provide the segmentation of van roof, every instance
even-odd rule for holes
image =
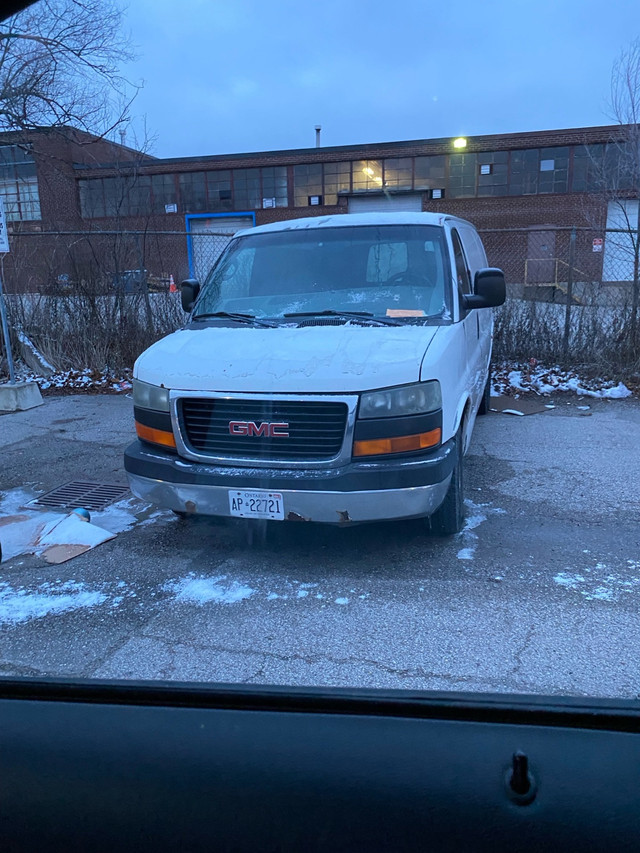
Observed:
[[[238,235],[305,229],[317,229],[329,227],[351,227],[367,225],[393,225],[397,224],[442,226],[446,220],[452,220],[462,223],[471,224],[461,218],[442,213],[424,212],[376,212],[356,214],[337,214],[286,220],[259,226],[237,232]]]

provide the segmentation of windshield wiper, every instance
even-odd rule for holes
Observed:
[[[199,314],[190,318],[194,321],[212,318],[230,319],[239,322],[243,322],[249,324],[253,324],[265,327],[273,328],[274,324],[260,319],[251,314],[220,311],[218,312],[211,312]]]
[[[376,316],[372,312],[362,311],[347,311],[328,309],[328,310],[305,312],[284,313],[283,318],[290,318],[321,317],[323,316],[342,317],[347,319],[351,318],[369,320],[376,322],[382,325],[391,325],[395,326],[400,324],[397,320],[389,318]]]

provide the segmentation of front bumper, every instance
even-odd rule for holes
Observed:
[[[417,458],[379,462],[352,462],[337,468],[317,469],[279,469],[220,466],[187,461],[179,457],[136,441],[125,450],[125,467],[133,493],[144,500],[175,511],[214,516],[230,516],[228,489],[265,489],[282,493],[286,520],[306,520],[334,524],[431,516],[445,498],[455,461],[455,450],[452,440],[431,453]]]

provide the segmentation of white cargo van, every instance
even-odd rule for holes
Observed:
[[[134,368],[134,413],[138,439],[125,452],[125,465],[133,493],[176,513],[345,524],[386,519],[426,517],[438,534],[454,534],[463,526],[463,463],[477,413],[487,411],[492,333],[492,308],[505,300],[503,272],[489,268],[481,241],[472,224],[451,216],[428,213],[381,213],[298,219],[250,229],[236,234],[202,285],[190,279],[182,285],[183,308],[191,313],[185,326],[152,346],[139,357]]]

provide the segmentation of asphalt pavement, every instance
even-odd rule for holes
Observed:
[[[451,539],[433,538],[421,521],[334,528],[302,523],[272,523],[263,544],[250,544],[245,522],[201,518],[181,520],[132,500],[104,513],[103,520],[123,529],[114,539],[66,563],[52,566],[34,554],[11,557],[0,565],[0,675],[58,676],[303,685],[328,685],[636,697],[640,691],[639,621],[640,543],[638,484],[640,480],[640,404],[635,400],[595,401],[557,394],[556,407],[531,416],[492,414],[478,419],[467,461],[467,529]],[[126,482],[121,453],[133,435],[131,400],[123,396],[48,397],[39,409],[0,416],[0,514],[13,512],[29,498],[72,480]]]

